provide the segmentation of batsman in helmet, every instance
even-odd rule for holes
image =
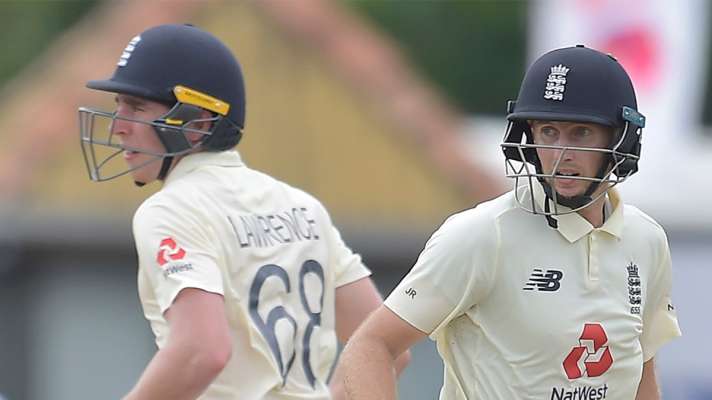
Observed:
[[[613,56],[582,46],[557,49],[541,56],[527,69],[517,100],[508,103],[507,126],[501,147],[506,161],[506,173],[515,183],[512,191],[449,217],[432,235],[411,271],[356,333],[347,346],[340,365],[345,371],[347,393],[354,399],[395,399],[394,359],[427,335],[435,341],[445,369],[440,399],[498,400],[529,399],[660,399],[654,368],[655,356],[660,346],[681,334],[671,299],[671,258],[664,228],[634,206],[624,204],[615,187],[637,173],[645,118],[638,109],[635,92],[628,74]]]
[[[231,51],[214,35],[190,25],[161,25],[147,30],[132,38],[120,54],[114,74],[110,79],[89,81],[87,87],[114,94],[115,110],[104,111],[83,107],[79,109],[81,144],[91,180],[104,181],[128,174],[138,187],[155,182],[162,187],[139,207],[132,222],[138,257],[138,290],[144,313],[156,337],[158,351],[125,400],[194,399],[217,400],[250,399],[330,399],[344,396],[339,378],[329,387],[328,377],[337,354],[338,342],[345,343],[364,318],[382,302],[361,257],[346,246],[322,204],[313,196],[247,166],[236,149],[245,128],[246,97],[241,67]],[[407,363],[407,353],[399,360],[399,369]]]

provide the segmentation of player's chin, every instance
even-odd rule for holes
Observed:
[[[554,185],[553,185],[558,195],[569,198],[579,196],[584,194],[586,189],[586,182],[581,180],[567,179],[555,179]]]
[[[153,175],[148,166],[144,166],[130,171],[130,176],[134,182],[140,182],[144,184],[150,183],[156,179],[157,173],[156,171]]]

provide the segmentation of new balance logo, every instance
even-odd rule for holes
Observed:
[[[533,290],[549,292],[557,291],[561,286],[560,282],[563,277],[563,271],[552,269],[548,269],[545,271],[539,268],[535,268],[532,273],[528,281],[523,288],[523,290]]]

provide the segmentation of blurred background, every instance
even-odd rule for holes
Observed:
[[[0,257],[0,399],[19,400],[118,398],[131,387],[155,351],[152,335],[142,315],[136,291],[136,257],[129,225],[134,209],[158,187],[135,188],[129,179],[100,184],[89,182],[80,151],[76,110],[81,104],[110,109],[114,98],[83,88],[86,80],[109,77],[127,41],[148,27],[167,22],[188,22],[213,32],[231,47],[243,65],[247,88],[247,128],[239,149],[248,164],[313,193],[325,203],[349,244],[364,256],[385,296],[408,270],[431,232],[449,215],[509,190],[499,145],[504,130],[505,101],[516,98],[519,83],[529,63],[547,49],[581,43],[614,54],[630,72],[638,93],[640,109],[648,118],[639,173],[621,187],[624,198],[658,220],[668,231],[674,266],[673,294],[684,336],[665,346],[656,358],[665,399],[712,399],[712,348],[708,345],[712,246],[712,118],[710,4],[703,0],[415,1],[266,0],[254,1],[4,1],[0,2],[0,249],[5,256]],[[435,399],[442,380],[442,366],[430,340],[416,346],[413,363],[401,379],[400,392],[403,399]]]

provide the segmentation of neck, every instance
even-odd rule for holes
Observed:
[[[603,225],[604,221],[604,207],[607,196],[602,196],[588,206],[578,211],[579,215],[586,219],[593,227],[597,228]]]

